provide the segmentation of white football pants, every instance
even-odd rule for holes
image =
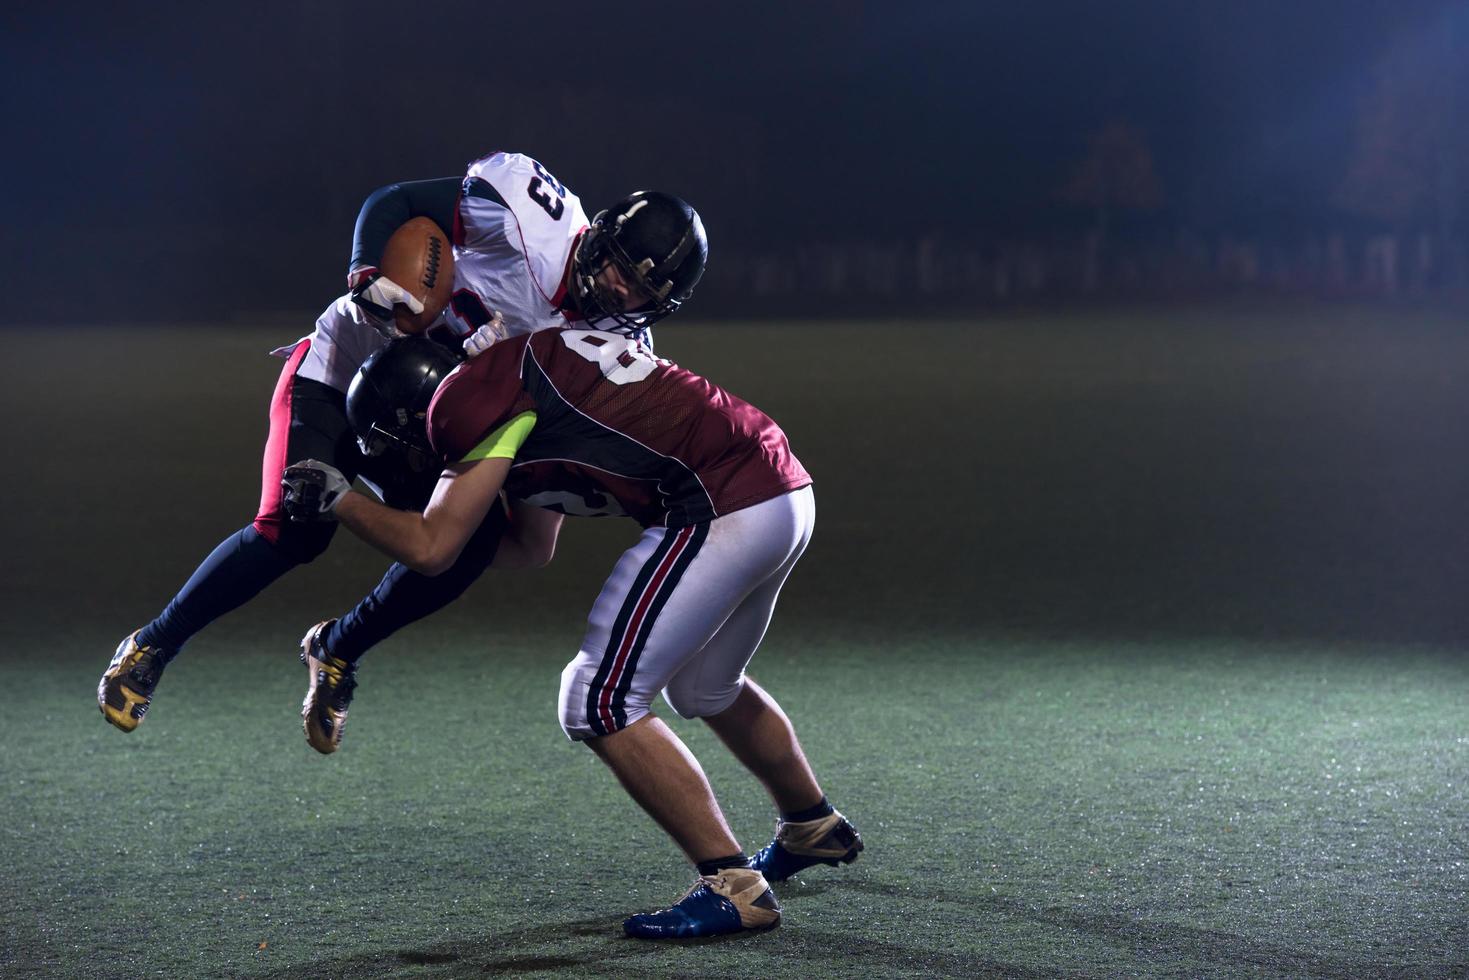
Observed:
[[[379,331],[369,325],[357,323],[351,316],[351,295],[343,295],[331,303],[317,319],[314,332],[310,335],[311,347],[298,369],[297,376],[320,382],[345,393],[358,370],[368,357],[386,345],[387,341]],[[296,344],[273,352],[287,357]],[[434,323],[435,328],[445,321],[442,317]]]
[[[579,654],[561,673],[560,721],[569,738],[580,740],[613,733],[643,718],[659,690],[676,713],[684,717],[706,717],[728,709],[742,688],[745,670],[769,624],[780,589],[806,547],[814,526],[814,494],[809,486],[701,524],[682,528],[648,528],[618,561],[592,609]]]

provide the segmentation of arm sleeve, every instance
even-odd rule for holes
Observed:
[[[514,459],[534,427],[537,417],[535,411],[524,411],[493,431],[463,458],[460,462],[470,462],[494,458]]]
[[[458,176],[428,180],[396,183],[376,190],[366,199],[358,216],[354,233],[353,248],[349,270],[363,266],[379,266],[388,239],[405,222],[416,217],[430,217],[447,233],[452,233],[462,182]]]
[[[516,361],[525,345],[512,340],[496,344],[484,353],[462,364],[447,376],[435,393],[428,409],[426,424],[430,444],[439,456],[450,461],[463,461],[477,450],[483,450],[486,458],[505,454],[507,446],[512,459],[535,425],[536,403],[521,387]]]

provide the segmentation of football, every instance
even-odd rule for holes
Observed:
[[[395,307],[396,325],[404,334],[420,334],[437,319],[450,300],[453,280],[453,256],[448,237],[432,219],[424,217],[410,219],[396,230],[386,245],[379,268],[382,274],[405,289],[424,305],[423,312],[414,316],[401,304]]]

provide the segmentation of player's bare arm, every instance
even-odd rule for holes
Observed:
[[[285,509],[294,521],[305,522],[336,519],[368,543],[417,572],[429,576],[439,575],[452,565],[496,502],[510,465],[510,459],[498,457],[461,462],[445,468],[423,513],[394,509],[352,489],[338,469],[316,460],[306,460],[286,468],[282,482]]]
[[[365,541],[416,571],[429,576],[440,574],[453,564],[469,539],[494,505],[509,469],[511,460],[496,458],[453,465],[444,471],[429,503],[421,514],[396,510],[354,491],[344,494],[333,510],[337,519]]]

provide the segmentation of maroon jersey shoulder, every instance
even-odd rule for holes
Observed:
[[[485,352],[461,364],[444,379],[431,400],[427,415],[427,430],[430,442],[435,451],[449,462],[458,462],[498,427],[523,412],[534,408],[533,402],[522,386],[520,366],[530,334],[499,341]]]

